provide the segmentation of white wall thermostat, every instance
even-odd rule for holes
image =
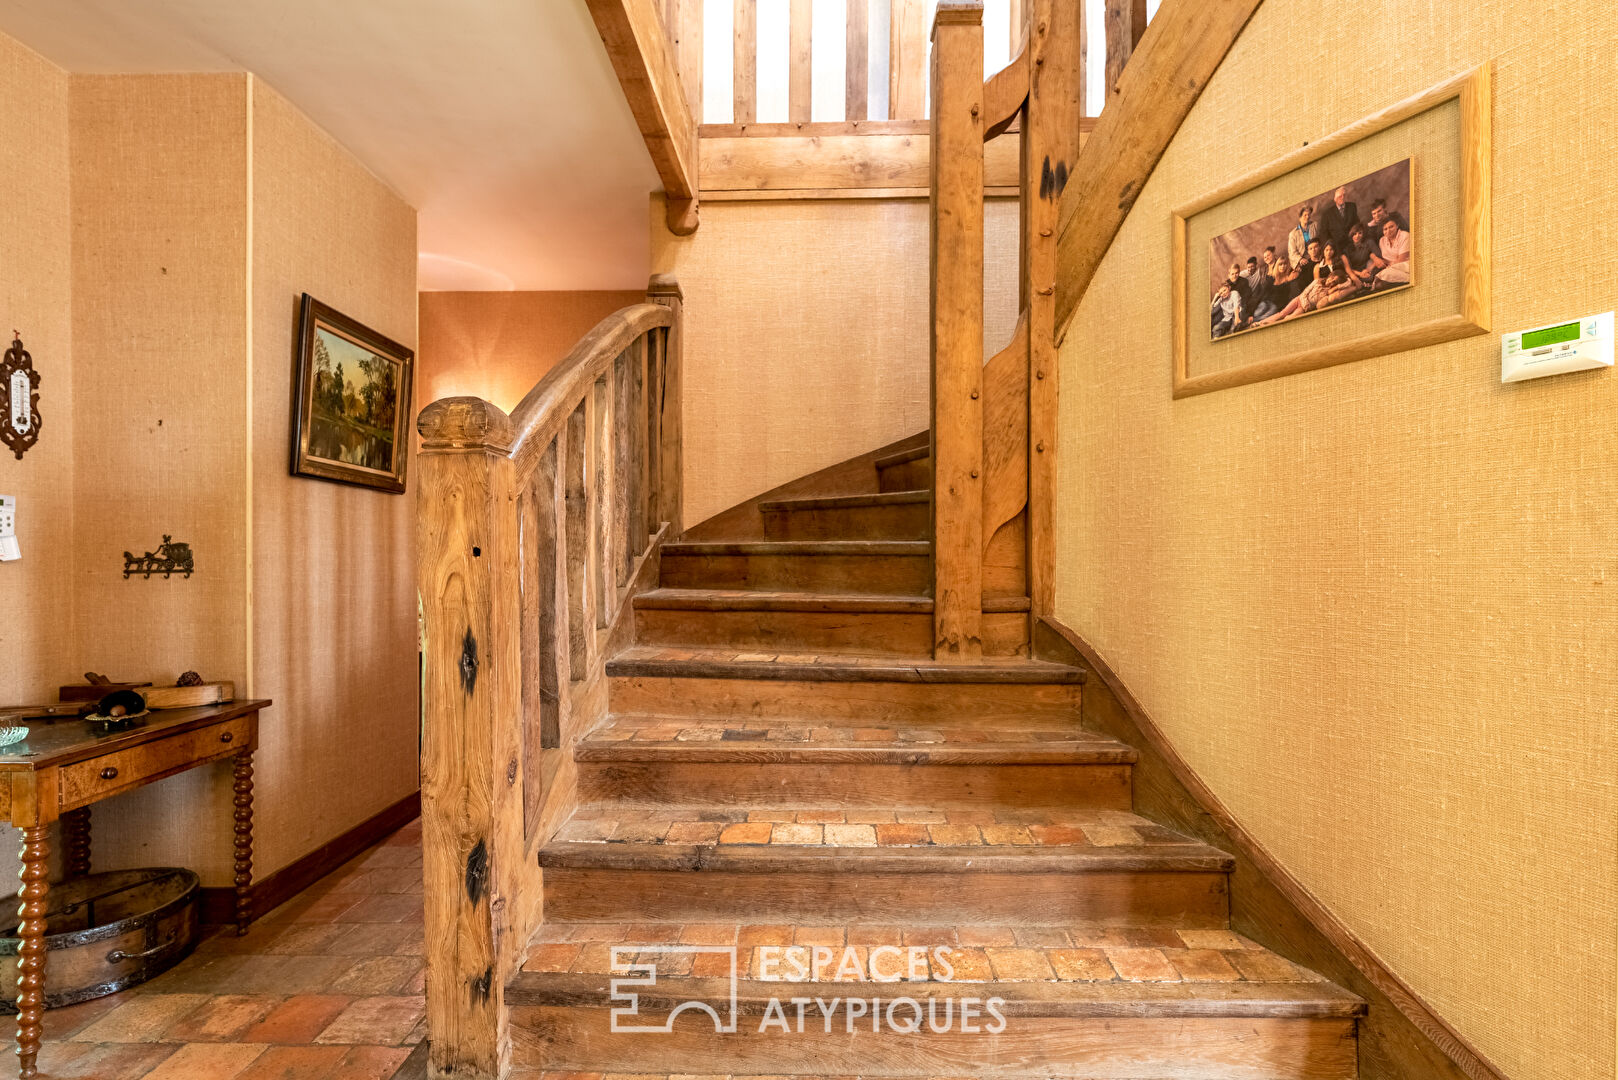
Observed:
[[[1502,336],[1502,382],[1508,383],[1544,376],[1614,365],[1614,313],[1610,312]]]
[[[14,496],[0,495],[0,561],[11,561],[21,557],[15,533],[16,500]]]

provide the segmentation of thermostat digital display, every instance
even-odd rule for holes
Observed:
[[[1514,382],[1543,376],[1610,366],[1614,364],[1614,312],[1608,312],[1574,321],[1556,324],[1502,336],[1502,382]]]

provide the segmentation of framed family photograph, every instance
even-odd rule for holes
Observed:
[[[1184,397],[1488,332],[1490,317],[1490,80],[1488,67],[1465,73],[1319,140],[1176,211],[1173,216],[1173,396]]]
[[[409,439],[413,352],[304,293],[300,305],[294,383],[291,473],[401,494],[405,489]]]

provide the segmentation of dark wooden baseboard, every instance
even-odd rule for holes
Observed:
[[[1369,1010],[1359,1024],[1359,1074],[1362,1080],[1506,1080],[1497,1069],[1439,1016],[1253,837],[1174,748],[1161,729],[1092,646],[1065,625],[1043,617],[1034,623],[1034,656],[1085,666],[1097,676],[1086,683],[1081,711],[1086,725],[1136,747],[1140,757],[1134,771],[1135,812],[1234,854],[1237,863],[1230,882],[1232,928],[1269,949],[1323,975],[1366,1000]]]
[[[280,869],[254,882],[250,889],[254,918],[262,916],[419,816],[420,812],[420,791],[411,794],[339,836]],[[235,921],[235,890],[228,887],[206,887],[201,890],[201,919],[206,924],[227,924]]]

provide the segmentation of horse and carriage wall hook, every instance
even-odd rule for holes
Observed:
[[[123,574],[126,579],[134,575],[139,575],[148,578],[159,572],[165,579],[177,573],[188,579],[194,571],[193,554],[189,543],[172,541],[171,535],[164,534],[160,546],[155,552],[149,551],[140,557],[124,551],[125,564]]]

